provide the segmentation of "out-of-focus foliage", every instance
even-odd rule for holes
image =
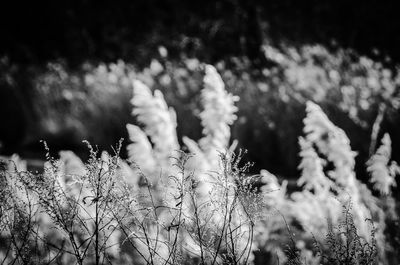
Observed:
[[[375,189],[380,191],[380,193],[384,195],[388,195],[391,191],[391,187],[396,187],[396,183],[395,178],[400,172],[400,168],[395,161],[390,161],[391,155],[391,142],[389,134],[385,134],[382,139],[382,145],[378,148],[376,152],[367,162],[367,169],[371,176],[370,182],[373,183]]]
[[[83,76],[72,73],[68,73],[65,67],[61,64],[48,64],[48,70],[43,74],[38,76],[34,82],[34,111],[39,118],[39,126],[44,137],[65,134],[65,137],[94,139],[89,136],[89,132],[93,130],[98,131],[94,137],[101,142],[106,143],[118,135],[119,121],[113,118],[113,114],[118,113],[122,116],[118,119],[124,119],[124,112],[129,112],[128,104],[126,104],[124,99],[132,94],[130,91],[132,86],[127,77],[125,66],[121,61],[117,64],[105,65],[100,65],[96,68],[87,67],[86,74]],[[101,120],[101,124],[97,122]]]
[[[305,46],[299,49],[284,46],[278,49],[271,46],[265,45],[264,50],[266,57],[277,65],[274,70],[282,73],[280,87],[288,97],[292,97],[299,101],[310,100],[320,103],[336,103],[339,109],[347,113],[352,120],[361,126],[370,126],[371,113],[377,112],[376,106],[381,103],[386,104],[389,109],[398,109],[400,104],[400,97],[398,88],[400,80],[397,71],[386,68],[380,63],[363,56],[357,56],[350,50],[339,50],[335,52],[330,52],[321,45]]]
[[[313,100],[335,118],[334,122],[347,131],[353,147],[359,151],[357,160],[362,163],[373,153],[383,128],[394,134],[398,131],[399,88],[397,68],[389,69],[369,58],[358,56],[354,51],[341,49],[332,52],[320,45],[304,46],[298,48],[282,45],[278,48],[271,45],[264,45],[264,53],[269,66],[259,69],[253,68],[246,57],[225,59],[216,65],[228,91],[242,98],[238,103],[237,122],[233,125],[232,134],[239,142],[241,147],[249,150],[249,158],[256,163],[256,169],[267,168],[277,174],[291,177],[297,175],[298,153],[297,137],[301,132],[301,120],[304,116],[304,105],[307,100]],[[138,79],[153,91],[159,90],[177,114],[177,136],[180,143],[183,135],[195,140],[201,139],[202,122],[199,114],[202,110],[203,64],[197,59],[183,56],[180,62],[171,60],[165,47],[159,46],[157,57],[147,67],[139,68],[121,61],[108,65],[102,64],[95,66],[88,63],[82,66],[80,71],[73,71],[61,63],[51,63],[44,71],[32,70],[28,75],[34,77],[33,88],[28,89],[16,79],[22,73],[15,70],[3,73],[5,87],[20,96],[23,107],[21,122],[26,129],[5,137],[5,145],[12,142],[8,139],[13,136],[19,145],[4,146],[7,152],[26,149],[38,140],[46,138],[56,148],[62,138],[70,148],[76,148],[83,137],[106,148],[119,139],[127,137],[125,127],[120,124],[133,123],[135,119],[128,114],[131,105],[128,100],[132,95],[132,79]],[[393,158],[399,159],[399,142],[393,139]],[[367,174],[363,173],[362,179],[367,179]],[[97,131],[96,135],[91,134],[92,129]],[[356,171],[364,171],[358,165]]]

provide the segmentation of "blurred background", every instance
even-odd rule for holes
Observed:
[[[400,79],[398,66],[400,58],[400,22],[394,3],[370,0],[338,1],[314,0],[294,1],[288,0],[274,1],[254,0],[178,1],[133,0],[110,1],[88,0],[28,1],[14,0],[0,6],[0,155],[6,156],[16,152],[35,165],[44,159],[44,149],[39,140],[46,140],[54,153],[66,149],[72,150],[84,159],[88,151],[82,140],[87,140],[103,149],[109,150],[122,138],[127,139],[126,123],[136,123],[131,114],[132,78],[139,78],[152,88],[162,90],[168,104],[176,110],[178,118],[178,138],[184,135],[196,140],[201,137],[199,98],[204,73],[199,65],[205,63],[214,64],[225,82],[228,92],[240,96],[238,118],[232,129],[232,138],[239,140],[239,147],[248,150],[247,160],[255,162],[254,171],[264,168],[279,176],[292,179],[299,175],[298,137],[302,132],[306,101],[311,100],[319,104],[331,120],[349,136],[353,150],[357,151],[357,175],[362,179],[367,179],[364,165],[379,143],[383,133],[388,132],[392,138],[393,160],[400,161]]]

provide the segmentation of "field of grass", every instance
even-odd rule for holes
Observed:
[[[329,51],[320,45],[299,47],[264,45],[263,52],[271,67],[253,69],[245,57],[221,61],[214,66],[206,64],[195,58],[183,58],[179,61],[169,60],[165,47],[159,47],[158,54],[147,67],[142,68],[120,61],[110,64],[84,64],[79,71],[71,71],[64,63],[51,63],[44,69],[33,69],[24,73],[31,78],[31,90],[23,89],[18,77],[22,72],[2,59],[2,82],[20,105],[23,129],[16,145],[5,145],[0,171],[0,264],[398,264],[400,260],[399,196],[396,185],[396,176],[400,173],[398,128],[400,100],[398,73],[367,57],[359,56],[350,50]],[[27,164],[24,158],[35,153],[33,163]],[[38,152],[43,153],[43,167],[38,159]],[[11,130],[3,133],[3,137],[13,136]],[[9,155],[17,150],[20,155]]]

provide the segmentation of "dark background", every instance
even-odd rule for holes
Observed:
[[[137,62],[149,59],[149,53],[159,44],[163,44],[171,51],[180,52],[183,48],[210,62],[232,55],[247,55],[257,63],[259,47],[265,33],[273,40],[287,40],[292,42],[319,43],[329,45],[334,41],[342,47],[351,47],[363,54],[376,56],[375,49],[380,51],[378,57],[384,59],[389,56],[395,61],[400,60],[400,22],[395,2],[367,0],[346,1],[308,0],[299,1],[287,0],[273,1],[251,0],[244,1],[234,0],[200,0],[187,1],[169,0],[162,1],[150,0],[134,0],[110,1],[88,0],[28,1],[15,0],[3,2],[0,7],[1,46],[0,54],[6,54],[13,60],[23,63],[39,63],[64,57],[70,64],[77,64],[89,60],[113,61],[120,58]]]

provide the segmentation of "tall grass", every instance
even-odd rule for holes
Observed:
[[[237,103],[239,98],[226,91],[225,86],[216,68],[210,65],[199,65],[204,71],[204,86],[200,94],[199,117],[203,134],[198,141],[185,137],[178,139],[176,113],[166,102],[160,89],[154,91],[136,76],[130,77],[126,86],[133,88],[132,111],[136,124],[127,124],[130,142],[128,146],[129,157],[126,161],[120,158],[121,142],[114,148],[112,154],[101,152],[87,143],[90,158],[84,163],[71,152],[61,152],[59,159],[53,158],[46,144],[47,160],[43,173],[28,172],[23,164],[15,159],[3,162],[0,178],[0,259],[3,264],[193,264],[258,264],[261,256],[264,262],[294,264],[395,264],[396,242],[388,229],[399,230],[394,212],[396,205],[391,193],[399,167],[391,159],[390,136],[383,136],[382,143],[367,163],[374,191],[357,179],[355,168],[356,155],[345,132],[334,124],[316,103],[307,101],[303,135],[299,139],[300,153],[299,176],[296,191],[288,193],[286,181],[279,183],[278,178],[265,169],[254,175],[249,174],[251,164],[242,162],[243,153],[234,151],[238,142],[232,140],[230,128],[237,118]],[[392,209],[392,214],[384,213],[385,209]]]

